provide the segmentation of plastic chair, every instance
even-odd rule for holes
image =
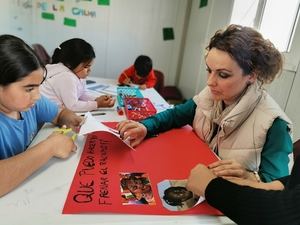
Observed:
[[[180,90],[175,86],[164,86],[164,75],[161,71],[157,70],[154,70],[155,74],[157,78],[157,83],[154,88],[155,88],[162,97],[171,104],[176,104],[180,103],[184,101],[184,99]]]
[[[45,65],[51,63],[51,58],[44,47],[40,44],[36,43],[37,44],[32,44],[32,47],[34,51],[39,58],[41,62]]]
[[[161,96],[171,104],[178,104],[183,102],[184,100],[184,99],[180,90],[175,86],[165,86],[162,92]]]
[[[154,87],[159,94],[161,94],[164,88],[164,75],[161,71],[157,70],[154,70],[155,75],[157,79],[156,85]]]

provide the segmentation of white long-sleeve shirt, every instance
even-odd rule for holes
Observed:
[[[61,63],[57,64],[50,64],[46,65],[47,73],[47,78],[40,87],[41,94],[58,104],[59,107],[65,107],[73,111],[89,111],[97,109],[97,102],[95,101],[95,97],[88,94],[85,85],[85,79],[80,79],[68,68]]]

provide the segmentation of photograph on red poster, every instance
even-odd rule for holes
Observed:
[[[140,173],[134,172],[136,173],[120,173],[120,188],[122,201],[122,205],[138,205],[140,204],[155,205],[155,201],[154,196],[152,189],[152,185],[149,178],[148,174],[144,173]]]

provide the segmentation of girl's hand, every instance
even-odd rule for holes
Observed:
[[[189,177],[187,181],[187,185],[186,188],[191,191],[195,194],[199,196],[205,196],[205,190],[210,181],[216,177],[206,166],[202,164],[197,164],[191,171]]]
[[[116,128],[119,132],[123,140],[129,140],[132,147],[134,147],[141,143],[144,138],[145,138],[147,134],[147,130],[145,126],[142,124],[138,122],[130,120],[126,120],[119,123],[118,123]]]
[[[256,180],[256,179],[252,173],[248,171],[239,163],[234,160],[221,160],[208,165],[208,168],[217,176],[225,178],[225,179],[231,177],[243,178],[244,179]]]
[[[94,100],[97,102],[97,106],[98,108],[101,107],[113,107],[115,103],[115,100],[112,96],[108,95],[105,95],[98,97]]]
[[[60,126],[64,126],[67,128],[73,128],[71,129],[75,132],[78,132],[79,129],[83,118],[77,115],[73,112],[69,110],[66,107],[59,112],[57,117],[54,119],[53,123]]]
[[[70,152],[75,152],[77,148],[77,146],[76,146],[71,138],[57,131],[55,131],[45,140],[45,144],[48,145],[54,157],[65,159],[66,158],[72,153]]]

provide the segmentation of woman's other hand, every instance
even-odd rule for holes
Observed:
[[[226,179],[233,177],[240,178],[244,179],[257,180],[253,172],[249,171],[245,168],[239,163],[234,160],[221,160],[210,164],[208,167],[216,176],[222,177]]]

